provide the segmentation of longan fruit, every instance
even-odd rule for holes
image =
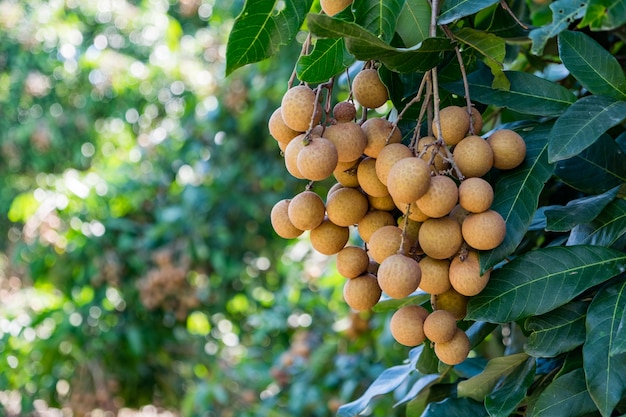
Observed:
[[[281,237],[285,239],[292,239],[300,236],[303,232],[303,230],[296,228],[289,219],[288,214],[288,208],[290,203],[290,199],[283,199],[276,203],[271,210],[270,219],[274,231]]]
[[[399,129],[386,119],[374,117],[366,120],[361,126],[362,129],[365,133],[368,142],[364,152],[365,155],[373,158],[377,158],[380,151],[387,145],[393,143],[400,143],[402,140],[402,135]]]
[[[386,211],[392,211],[396,209],[396,205],[392,198],[389,194],[379,197],[369,195],[367,195],[371,210],[372,209]]]
[[[427,148],[421,156],[421,159],[428,163],[430,163],[432,159],[432,168],[433,166],[435,172],[439,172],[444,170],[448,168],[449,164],[444,158],[439,146],[433,144],[438,140],[434,137],[430,136],[426,136],[419,139],[417,143],[417,153],[421,154],[424,149]]]
[[[332,194],[340,189],[345,188],[342,184],[338,183],[334,183],[329,189],[327,193],[326,199],[328,200]]]
[[[430,179],[430,186],[424,195],[416,200],[416,204],[422,213],[432,218],[438,218],[448,215],[457,203],[458,199],[458,188],[453,179],[443,175],[436,175]]]
[[[461,172],[466,177],[480,177],[486,174],[493,166],[493,152],[486,140],[479,136],[468,136],[459,142],[455,147],[453,151],[453,158],[455,163]]]
[[[326,205],[326,210],[328,218],[336,225],[345,227],[356,224],[364,217],[368,210],[369,206],[368,199],[362,192],[355,188],[342,188],[332,193],[327,200]]]
[[[355,246],[346,246],[337,253],[336,266],[339,273],[344,277],[349,279],[354,278],[366,272],[369,266],[369,257],[363,248]]]
[[[377,70],[371,68],[362,70],[356,75],[352,83],[351,89],[355,100],[364,107],[369,108],[377,108],[385,104],[389,98],[388,92],[386,86],[382,83]]]
[[[299,153],[297,157],[297,166],[299,171],[306,179],[314,181],[321,181],[331,176],[337,165],[338,159],[337,149],[331,141],[322,137],[318,137],[312,139]]]
[[[454,256],[459,250],[463,242],[463,238],[461,232],[461,225],[455,220],[448,216],[439,218],[429,219],[423,222],[419,234],[419,244],[424,253],[429,256],[436,259],[445,259]]]
[[[419,208],[415,202],[409,205],[404,203],[396,202],[394,200],[395,207],[399,210],[405,215],[407,214],[407,208],[408,206],[409,219],[415,221],[419,222],[423,222],[429,218],[429,217],[422,212]]]
[[[367,213],[357,225],[358,234],[364,242],[368,243],[373,233],[384,226],[395,226],[396,222],[393,216],[388,211],[374,210]]]
[[[320,5],[323,11],[329,16],[333,16],[337,14],[343,10],[351,4],[352,4],[352,0],[320,0]]]
[[[487,141],[493,151],[494,163],[494,167],[505,170],[516,168],[518,166],[524,161],[526,154],[526,145],[524,139],[518,134],[516,132],[509,129],[500,129],[490,135]]]
[[[435,259],[425,255],[419,262],[420,267],[422,274],[419,288],[425,292],[431,294],[440,294],[448,290],[451,286],[449,279],[449,271],[450,261],[447,259]]]
[[[470,250],[466,257],[455,257],[450,264],[449,275],[450,283],[455,290],[459,293],[466,296],[473,296],[479,294],[487,284],[489,280],[491,270],[486,271],[484,274],[480,275],[480,263],[477,251]]]
[[[452,210],[448,216],[454,219],[461,225],[465,219],[470,213],[470,212],[465,209],[459,204],[457,204]]]
[[[369,240],[369,244],[368,248],[370,257],[375,261],[380,264],[389,256],[399,253],[402,240],[402,231],[399,227],[395,226],[384,226],[373,232]]]
[[[421,277],[421,271],[418,262],[414,259],[401,254],[393,254],[382,261],[379,267],[377,276],[379,285],[383,291],[392,298],[399,299],[405,298],[415,291],[419,285]]]
[[[387,181],[387,186],[389,193],[396,203],[400,203],[409,204],[413,203],[427,192],[431,182],[430,170],[427,163],[421,159],[416,157],[412,157],[399,160],[393,165],[388,174]]]
[[[356,108],[353,103],[347,101],[342,102],[338,102],[333,108],[333,117],[337,123],[344,123],[354,121],[357,113]]]
[[[489,250],[493,249],[502,243],[506,234],[506,225],[505,221],[499,213],[493,210],[489,210],[479,213],[471,213],[465,219],[462,224],[462,235],[467,244],[473,248],[479,250]]]
[[[445,364],[450,365],[456,365],[462,363],[467,357],[471,348],[469,339],[463,330],[457,328],[453,337],[450,341],[443,343],[435,343],[434,351],[439,360]]]
[[[359,186],[357,174],[357,169],[361,159],[356,160],[347,162],[338,162],[337,166],[333,172],[333,175],[337,182],[346,187],[355,188]]]
[[[413,155],[412,151],[405,145],[401,143],[393,143],[385,146],[379,153],[375,165],[377,176],[383,184],[387,184],[388,173],[394,164],[401,159],[412,157]]]
[[[461,320],[466,316],[467,306],[470,298],[459,293],[453,288],[451,287],[443,293],[437,294],[431,294],[431,304],[434,310],[445,310],[450,312],[454,316],[456,320]]]
[[[473,132],[469,132],[470,134],[479,135],[482,130],[483,126],[483,121],[482,116],[478,110],[474,107],[471,107],[471,117],[470,115],[471,122],[471,126],[473,130]],[[465,110],[467,110],[467,107],[465,107]]]
[[[456,320],[452,314],[445,310],[435,310],[428,315],[424,321],[423,331],[426,337],[431,341],[435,343],[442,343],[449,342],[455,335],[457,328],[457,324]]]
[[[407,305],[398,309],[392,316],[390,322],[390,331],[394,339],[402,345],[411,347],[419,345],[424,342],[425,338],[423,327],[424,320],[428,313],[424,307],[416,305]]]
[[[269,119],[268,123],[268,127],[270,134],[277,142],[285,144],[289,143],[291,140],[301,133],[288,127],[284,122],[282,118],[280,106],[272,114]]]
[[[304,85],[299,85],[291,88],[285,93],[282,99],[280,108],[283,121],[290,128],[296,131],[301,132],[306,132],[311,124],[311,121],[317,106],[318,110],[313,125],[317,124],[321,116],[321,112],[316,104],[316,93],[311,89]]]
[[[345,247],[349,239],[349,228],[336,225],[327,218],[325,218],[320,225],[310,231],[310,235],[309,236],[312,247],[319,252],[325,255],[332,255],[336,254]]]
[[[362,160],[357,169],[357,178],[360,186],[366,194],[376,197],[383,197],[390,194],[389,193],[387,186],[380,181],[375,170],[376,159],[368,157]]]
[[[362,155],[367,143],[367,138],[360,125],[354,122],[350,121],[326,127],[323,136],[332,142],[337,150],[339,162],[347,162],[357,160]]]
[[[470,121],[470,117],[466,109],[458,106],[449,106],[440,110],[439,115],[439,119],[441,127],[441,135],[438,134],[439,130],[437,124],[433,120],[432,127],[433,135],[438,139],[440,135],[447,146],[452,146],[458,144],[466,135],[469,129]]]
[[[288,172],[294,177],[298,179],[305,179],[304,175],[300,171],[297,165],[297,159],[300,152],[305,146],[306,138],[306,134],[303,133],[297,136],[290,141],[286,146],[284,152],[284,158],[285,166]]]
[[[343,288],[343,296],[346,303],[353,309],[359,311],[368,310],[378,303],[382,292],[375,276],[369,273],[364,273],[364,274],[346,281]]]
[[[398,226],[404,230],[405,239],[405,243],[410,247],[417,245],[419,238],[419,230],[421,227],[421,222],[410,219],[411,218],[405,219],[404,215],[399,218],[397,222]]]
[[[491,185],[485,180],[479,177],[471,177],[462,181],[458,188],[458,198],[460,206],[469,212],[478,213],[485,211],[490,208],[494,198],[494,191]]]
[[[325,206],[321,198],[315,192],[307,190],[300,193],[293,197],[290,202],[288,208],[288,218],[295,227],[302,230],[311,230],[319,226],[324,219],[325,213]]]

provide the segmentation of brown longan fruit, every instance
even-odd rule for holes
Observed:
[[[345,247],[349,239],[349,228],[336,225],[327,218],[325,218],[319,226],[311,230],[309,236],[312,247],[319,252],[325,255],[332,255],[336,254]]]
[[[432,163],[432,167],[436,173],[444,170],[448,168],[449,164],[444,158],[444,156],[439,146],[434,143],[438,140],[434,137],[430,136],[426,136],[419,139],[417,145],[417,153],[421,155],[421,159],[428,163]]]
[[[369,206],[368,199],[362,192],[355,188],[343,188],[337,190],[330,195],[326,203],[326,210],[328,218],[336,225],[345,227],[356,224],[364,217],[368,210]]]
[[[415,221],[419,222],[423,222],[430,218],[420,210],[416,203],[413,203],[409,205],[402,203],[394,202],[397,209],[401,211],[405,216],[408,209],[409,215],[409,219]]]
[[[325,213],[325,206],[321,198],[315,192],[307,190],[298,194],[291,199],[288,208],[288,217],[292,224],[297,228],[303,230],[311,230],[319,226],[324,219]]]
[[[344,123],[354,121],[357,113],[355,105],[351,102],[346,101],[342,102],[338,102],[333,108],[333,116],[337,123]]]
[[[303,230],[296,228],[289,219],[288,214],[288,209],[290,201],[289,199],[284,199],[277,202],[273,207],[270,214],[270,221],[275,232],[281,237],[285,239],[292,239],[300,236],[303,232]]]
[[[457,328],[453,337],[450,341],[443,343],[435,343],[434,349],[436,355],[442,363],[449,365],[456,365],[462,363],[468,356],[471,348],[469,339],[463,330]]]
[[[505,170],[511,169],[515,168],[521,164],[525,158],[526,154],[526,145],[524,139],[518,134],[516,132],[509,129],[500,129],[490,135],[487,141],[493,151],[494,161],[494,167]]]
[[[382,227],[387,226],[395,226],[396,222],[393,216],[388,211],[374,210],[367,213],[357,225],[358,234],[364,242],[368,243],[373,233]]]
[[[441,126],[441,136],[446,145],[451,146],[458,144],[466,135],[469,129],[470,121],[470,117],[466,109],[458,106],[449,106],[440,110],[439,114],[439,118]],[[433,120],[432,127],[433,135],[437,138],[439,138],[439,130],[437,124]]]
[[[337,150],[339,162],[344,162],[355,161],[362,155],[367,143],[367,139],[360,125],[354,122],[350,121],[326,127],[323,136],[332,142]]]
[[[377,276],[379,285],[383,291],[392,298],[399,299],[405,298],[415,291],[419,285],[421,277],[421,271],[417,261],[411,258],[401,254],[393,254],[382,261],[379,267]]]
[[[352,0],[320,0],[320,5],[322,10],[329,16],[333,16],[337,14],[343,10],[351,4],[352,4]]]
[[[463,237],[467,244],[473,248],[479,250],[488,250],[493,249],[502,243],[506,234],[506,225],[505,221],[499,213],[493,210],[488,210],[480,213],[471,213],[465,219],[462,224],[462,231]]]
[[[337,166],[333,172],[333,175],[337,182],[346,187],[355,188],[359,186],[357,174],[357,169],[361,159],[356,160],[347,162],[338,162]]]
[[[387,145],[380,151],[376,160],[376,172],[378,177],[383,184],[387,184],[388,173],[395,163],[401,159],[412,157],[413,155],[412,151],[405,145],[401,143],[393,143]]]
[[[430,179],[430,186],[425,194],[416,200],[416,204],[422,213],[431,218],[438,218],[448,215],[457,203],[458,199],[458,188],[453,179],[443,175],[436,175]]]
[[[369,266],[369,257],[363,248],[355,246],[346,246],[337,253],[336,266],[339,273],[344,277],[349,279],[354,278],[366,272]]]
[[[452,287],[451,287],[443,293],[437,294],[431,294],[431,304],[434,310],[445,310],[450,312],[454,316],[456,320],[461,320],[466,316],[467,306],[470,298],[459,293]]]
[[[382,83],[377,70],[371,68],[360,71],[353,80],[351,88],[354,99],[365,108],[377,108],[385,104],[389,98],[388,92],[386,86]]]
[[[361,126],[366,135],[368,143],[364,151],[365,155],[373,158],[377,158],[380,151],[387,145],[393,143],[400,143],[402,140],[402,135],[399,129],[386,119],[373,117],[366,120]]]
[[[389,256],[399,253],[402,240],[402,231],[399,227],[395,226],[384,226],[378,229],[371,235],[368,248],[370,257],[375,261],[380,264]]]
[[[491,270],[486,271],[484,274],[480,275],[480,263],[477,251],[470,250],[465,258],[458,256],[453,259],[450,265],[449,275],[450,283],[455,290],[459,293],[466,296],[473,296],[479,294],[487,284],[489,280]]]
[[[458,198],[460,206],[469,212],[478,213],[488,210],[493,202],[494,196],[494,191],[491,185],[485,180],[479,177],[470,177],[461,182],[458,189]]]
[[[422,274],[419,288],[425,292],[431,294],[440,294],[448,290],[451,286],[449,279],[449,271],[450,261],[447,259],[435,259],[425,255],[419,262],[420,267]]]
[[[426,162],[419,158],[415,157],[400,159],[393,165],[388,174],[387,181],[387,186],[389,193],[396,203],[400,203],[409,204],[413,203],[427,192],[431,182],[430,170]]]
[[[311,123],[312,118],[317,106],[318,110],[313,125],[317,124],[321,116],[321,112],[316,104],[316,93],[311,89],[304,85],[299,85],[291,88],[285,93],[282,99],[280,108],[283,121],[290,128],[301,133],[307,131]]]
[[[424,342],[425,338],[423,327],[424,320],[428,314],[427,310],[424,307],[416,305],[409,305],[399,308],[392,316],[390,322],[390,331],[394,339],[399,343],[405,346],[417,346]]]
[[[344,299],[351,308],[358,311],[369,310],[379,301],[382,291],[375,276],[369,273],[365,273],[357,277],[347,280],[344,285],[343,292]]]
[[[465,219],[470,213],[470,212],[465,209],[459,204],[457,204],[452,210],[448,216],[454,219],[461,225]]]
[[[272,114],[269,119],[268,123],[268,127],[270,134],[277,142],[285,144],[289,143],[291,140],[301,133],[288,127],[284,122],[282,118],[280,106]]]
[[[463,242],[463,238],[461,232],[461,225],[455,220],[447,216],[439,218],[425,220],[420,228],[419,237],[420,246],[426,255],[436,259],[445,259],[454,256],[459,250]]]
[[[471,107],[471,117],[470,115],[471,123],[471,127],[473,131],[468,133],[471,133],[469,134],[479,135],[482,130],[483,126],[483,121],[481,113],[474,107]],[[467,107],[465,107],[465,110],[467,110]]]
[[[413,247],[418,244],[419,236],[419,230],[421,227],[422,222],[415,221],[409,218],[406,220],[404,215],[399,218],[397,222],[398,226],[404,230],[405,242],[409,247]]]
[[[387,186],[381,182],[376,174],[375,165],[377,160],[371,157],[367,157],[362,160],[357,169],[357,178],[360,186],[366,194],[376,197],[383,197],[390,194],[389,193]]]
[[[426,317],[423,328],[425,336],[431,341],[435,343],[444,343],[453,339],[457,329],[457,324],[456,320],[452,314],[445,310],[435,310]]]
[[[396,206],[392,198],[389,194],[379,197],[367,195],[371,210],[372,209],[386,211],[391,211],[395,210]]]
[[[297,136],[286,145],[284,152],[284,158],[285,166],[288,172],[294,177],[298,179],[305,179],[304,175],[300,171],[297,165],[297,159],[300,152],[305,146],[306,140],[307,142],[306,135],[304,133]]]
[[[479,136],[468,136],[459,142],[455,147],[453,151],[453,158],[455,163],[461,172],[465,177],[480,177],[486,174],[493,166],[493,152],[486,140]]]
[[[310,142],[301,149],[297,157],[297,166],[299,171],[306,179],[314,181],[321,181],[331,176],[337,165],[338,159],[337,149],[331,141],[322,137],[318,137],[310,140]]]

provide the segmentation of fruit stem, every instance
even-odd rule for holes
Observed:
[[[308,55],[309,51],[311,43],[312,38],[312,34],[313,33],[309,32],[304,42],[303,43],[302,48],[299,56]],[[294,66],[294,68],[290,77],[288,81],[288,89],[290,89],[293,85],[297,77],[297,73],[296,66]]]
[[[500,4],[503,9],[509,13],[511,17],[515,20],[516,23],[526,30],[530,28],[529,27],[520,21],[520,20],[511,9],[509,5],[507,4],[505,0],[500,0]]]

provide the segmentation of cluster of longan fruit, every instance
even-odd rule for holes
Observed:
[[[506,223],[499,213],[491,209],[495,192],[490,183],[482,177],[493,168],[504,170],[517,167],[525,159],[525,142],[514,130],[500,129],[485,139],[475,134],[482,129],[482,117],[474,107],[450,106],[442,109],[431,125],[432,136],[416,138],[411,146],[404,145],[402,134],[395,124],[381,117],[364,118],[357,123],[355,106],[351,101],[338,102],[324,119],[317,92],[304,84],[287,90],[280,106],[269,119],[269,131],[284,152],[286,170],[293,176],[313,182],[333,177],[336,181],[323,200],[311,187],[289,199],[280,200],[271,211],[271,222],[277,234],[284,238],[296,238],[307,230],[313,248],[325,255],[336,255],[337,271],[347,279],[343,292],[346,303],[355,310],[369,310],[378,302],[383,292],[392,299],[404,299],[418,290],[431,294],[432,313],[420,305],[404,305],[393,314],[390,324],[391,335],[401,344],[414,347],[430,339],[439,359],[446,364],[458,364],[467,357],[470,347],[466,334],[456,326],[464,316],[468,297],[478,294],[488,282],[490,271],[481,272],[478,251],[494,249],[505,239]],[[367,68],[358,73],[351,85],[351,95],[364,109],[380,107],[388,101],[388,93],[375,68]],[[364,246],[349,245],[351,227],[356,230]]]

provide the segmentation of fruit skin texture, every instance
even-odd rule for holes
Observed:
[[[451,287],[451,288],[441,294],[431,295],[431,304],[434,310],[445,310],[450,312],[454,316],[456,320],[462,320],[466,315],[466,311],[469,298],[459,293]]]
[[[482,130],[483,126],[483,121],[482,116],[478,110],[474,107],[471,107],[471,118],[472,122],[473,132],[469,132],[472,134],[479,135],[479,134]],[[465,107],[464,110],[467,110],[467,107]]]
[[[369,265],[369,257],[364,249],[356,246],[347,246],[337,253],[336,265],[338,272],[344,277],[349,279],[354,278],[366,272]]]
[[[402,240],[402,230],[396,226],[384,226],[375,231],[371,236],[369,242],[369,256],[375,261],[380,264],[388,257],[398,253],[400,249],[400,245]]]
[[[312,247],[319,252],[325,255],[334,255],[344,248],[349,239],[349,228],[335,225],[329,219],[325,218],[319,226],[311,230],[309,236]]]
[[[325,130],[323,136],[332,142],[335,146],[337,150],[339,162],[347,162],[357,160],[362,154],[367,144],[367,139],[360,125],[359,125],[354,122],[346,122],[328,126]]]
[[[430,170],[427,163],[421,159],[416,157],[402,159],[396,162],[389,171],[387,179],[387,186],[389,193],[393,198],[396,203],[411,204],[424,195],[429,189],[431,182]]]
[[[331,16],[335,15],[343,10],[351,4],[352,4],[352,0],[320,0],[320,5],[322,9],[327,15]]]
[[[417,144],[417,154],[421,153],[428,145],[428,148],[421,157],[425,162],[430,163],[431,159],[433,164],[432,168],[434,168],[435,172],[438,172],[448,168],[448,162],[444,158],[440,150],[437,146],[432,144],[436,142],[437,138],[430,136],[427,136],[420,138]],[[435,155],[433,160],[433,153],[436,154]]]
[[[291,88],[284,95],[281,102],[281,114],[285,125],[294,130],[300,132],[304,132],[309,128],[313,114],[315,110],[316,96],[315,92],[308,87],[303,85],[299,85]],[[317,114],[315,120],[320,121],[319,120]],[[318,113],[321,117],[321,112]],[[317,124],[314,120],[314,125]]]
[[[359,184],[365,193],[371,196],[378,197],[383,197],[389,195],[388,187],[379,180],[375,169],[376,159],[367,156],[359,165],[357,169],[357,177]]]
[[[462,227],[462,231],[463,237],[468,245],[477,250],[491,250],[498,246],[504,240],[506,233],[506,223],[500,214],[492,209],[481,213],[473,213],[468,215],[463,222]]]
[[[389,98],[388,92],[386,87],[381,81],[377,70],[371,68],[360,71],[355,77],[352,83],[352,93],[356,101],[364,107],[371,108],[377,108],[386,103]]]
[[[292,239],[301,235],[304,231],[295,227],[288,218],[288,209],[290,201],[289,199],[284,199],[277,202],[273,207],[270,214],[270,221],[275,232],[281,237],[285,239]]]
[[[344,286],[343,291],[344,299],[349,306],[355,310],[359,311],[368,310],[376,305],[382,293],[375,276],[369,273],[366,273],[352,279],[347,280]]]
[[[435,353],[442,362],[448,365],[457,365],[464,361],[467,357],[471,348],[469,339],[463,330],[457,329],[454,336],[450,341],[443,343],[435,343]]]
[[[423,329],[426,336],[429,340],[435,343],[444,343],[450,341],[454,336],[457,329],[456,320],[452,314],[445,310],[435,310],[426,317]]]
[[[399,299],[405,298],[415,291],[419,285],[421,277],[421,271],[418,262],[411,258],[400,254],[395,254],[386,258],[380,265],[377,276],[380,287],[384,292],[392,298]]]
[[[430,179],[430,186],[425,194],[416,201],[417,206],[426,216],[433,218],[438,218],[448,215],[457,203],[458,199],[458,188],[454,180],[446,176],[440,175],[436,175]]]
[[[288,207],[288,214],[290,222],[297,228],[303,230],[310,230],[319,226],[324,219],[325,207],[321,198],[314,191],[305,191],[293,197]]]
[[[314,181],[320,181],[330,177],[337,166],[338,160],[338,153],[336,148],[330,140],[322,137],[318,137],[312,139],[299,153],[297,157],[297,167],[301,174],[307,179]]]
[[[271,136],[277,141],[285,144],[289,143],[292,139],[300,134],[300,133],[288,127],[284,122],[282,118],[281,110],[279,106],[272,114],[268,122],[268,128]]]
[[[284,152],[284,158],[285,166],[287,170],[294,178],[301,179],[305,178],[303,174],[300,171],[297,165],[297,159],[300,152],[305,146],[305,142],[306,134],[303,133],[297,136],[290,141],[286,146]]]
[[[424,342],[425,338],[423,327],[424,319],[428,313],[425,308],[417,305],[408,305],[400,308],[393,314],[390,323],[390,331],[394,339],[399,343],[405,346],[416,346]]]
[[[477,251],[469,251],[466,258],[463,261],[461,257],[455,257],[450,264],[449,275],[450,282],[453,288],[459,293],[466,296],[473,296],[478,294],[482,291],[489,281],[491,270],[486,271],[484,274],[480,275],[480,263]]]
[[[505,170],[516,168],[518,166],[523,162],[526,154],[526,145],[524,139],[514,131],[507,129],[502,129],[493,133],[487,140],[488,143],[492,149],[494,157],[494,167]]]
[[[338,102],[333,108],[333,116],[337,123],[344,123],[352,121],[356,118],[356,109],[353,103],[347,101],[342,102]]]
[[[449,279],[449,271],[450,261],[446,259],[439,260],[426,256],[419,261],[420,268],[422,272],[422,275],[419,288],[424,291],[430,294],[440,294],[448,290],[451,286]]]
[[[395,226],[396,222],[393,216],[387,211],[375,210],[367,213],[357,225],[358,234],[364,242],[369,243],[371,237],[374,232],[384,226]]]
[[[368,118],[361,126],[366,135],[368,143],[364,151],[365,155],[373,158],[377,158],[379,153],[387,144],[396,143],[400,143],[402,140],[402,135],[399,129],[395,128],[391,122],[383,118],[375,118]]]
[[[452,257],[458,252],[461,247],[462,243],[461,227],[458,222],[449,216],[439,218],[426,220],[421,226],[419,234],[419,240],[420,246],[426,255],[436,259],[444,259]]]
[[[466,109],[456,106],[450,106],[440,109],[439,116],[441,127],[441,135],[446,145],[450,146],[455,145],[461,141],[466,135],[469,129],[470,123],[470,117]],[[432,127],[433,135],[437,138],[439,137],[437,124],[433,121]]]
[[[479,213],[488,210],[492,203],[494,198],[494,191],[491,185],[485,180],[479,177],[471,177],[473,178],[468,178],[461,182],[458,189],[459,199],[459,203],[462,208],[470,212]]]
[[[359,223],[367,212],[369,205],[367,198],[362,192],[354,188],[342,188],[332,193],[327,199],[326,208],[328,218],[337,225],[345,227]]]
[[[377,157],[375,167],[377,176],[383,184],[387,184],[388,175],[390,170],[396,162],[402,159],[412,157],[413,155],[411,150],[405,145],[401,143],[392,143],[382,148]]]
[[[453,154],[453,158],[455,163],[465,177],[480,177],[486,174],[493,166],[493,151],[487,142],[479,136],[468,136],[459,142],[454,149]]]

